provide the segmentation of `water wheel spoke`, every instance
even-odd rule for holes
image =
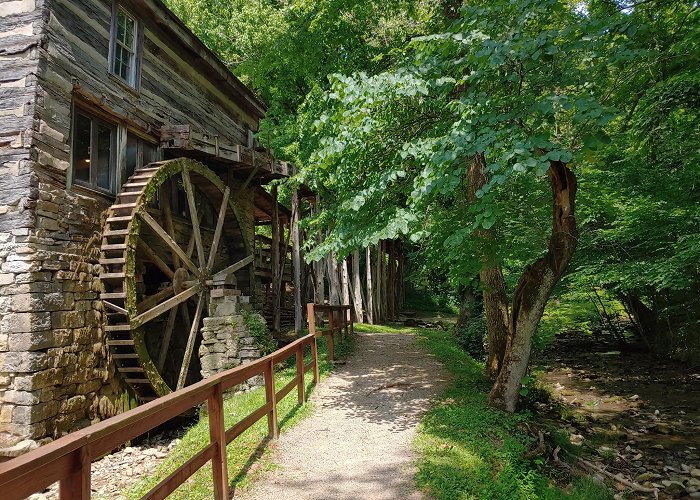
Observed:
[[[168,246],[193,273],[199,277],[201,277],[201,271],[191,260],[175,241],[147,211],[143,208],[139,211],[139,215],[142,219]]]
[[[182,174],[183,184],[185,189],[189,207],[190,216],[193,228],[193,234],[195,238],[199,264],[201,269],[205,269],[205,257],[198,215],[195,201],[194,192],[189,173],[188,168],[183,168]]]
[[[253,261],[254,257],[253,255],[249,255],[243,259],[219,271],[213,275],[213,282],[221,281],[225,280],[228,275],[244,267],[249,264]]]
[[[175,240],[174,221],[173,223],[172,210],[170,200],[170,194],[165,186],[170,186],[170,181],[160,186],[159,192],[160,196],[160,202],[166,230],[173,240]],[[172,254],[173,264],[176,268],[180,266],[179,259],[177,253],[173,251]]]
[[[211,270],[213,267],[219,242],[223,228],[224,221],[227,209],[228,201],[230,193],[230,190],[227,186],[223,195],[216,226],[207,264],[207,269]]]
[[[170,309],[187,300],[197,293],[201,291],[201,287],[199,285],[195,285],[179,293],[173,297],[162,302],[145,311],[132,319],[132,327],[136,327],[141,326],[145,323],[159,316]]]
[[[169,315],[159,353],[157,361],[157,367],[159,372],[162,372],[165,362],[167,353],[174,328],[178,310],[181,305],[180,305],[171,309]]]
[[[174,295],[173,287],[169,286],[163,289],[152,295],[146,296],[143,297],[142,301],[138,303],[136,307],[138,312],[141,313],[153,307],[164,300],[169,298]]]
[[[202,314],[205,301],[205,295],[207,294],[202,293],[199,299],[194,317],[192,321],[182,365],[180,371],[176,388],[180,389],[184,386],[194,346],[196,336],[199,329],[199,324]]]
[[[139,237],[137,245],[138,249],[154,264],[160,270],[172,281],[174,275],[174,271],[170,267],[164,260],[160,258],[152,248]]]

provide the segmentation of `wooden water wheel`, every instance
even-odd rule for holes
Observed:
[[[248,266],[254,258],[241,235],[239,220],[229,189],[215,173],[199,162],[184,158],[154,163],[134,172],[109,210],[102,241],[100,261],[104,291],[101,295],[107,317],[107,344],[120,372],[141,401],[148,401],[182,387],[198,377],[196,352],[201,321],[207,314],[211,290],[241,283],[244,293],[250,282]]]

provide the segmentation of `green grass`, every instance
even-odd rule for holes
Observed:
[[[255,474],[249,474],[253,469],[257,471],[272,467],[264,458],[267,441],[267,419],[264,417],[227,446],[229,484],[237,488],[246,486]],[[200,421],[187,430],[178,444],[152,474],[139,480],[135,485],[121,493],[128,498],[140,498],[167,476],[209,443],[209,428],[207,416],[202,412]],[[225,427],[229,428],[256,409],[263,405],[265,401],[264,387],[260,387],[248,392],[235,394],[227,398],[224,403]],[[211,465],[205,465],[174,492],[169,498],[178,499],[206,499],[213,498]],[[281,433],[310,414],[310,404],[298,405],[296,391],[292,390],[282,401],[278,402],[278,417]],[[277,392],[295,377],[295,368],[290,365],[283,368],[275,374],[275,383]],[[319,368],[322,377],[332,369],[332,365],[327,361],[327,338],[319,339]],[[336,357],[342,357],[348,354],[353,347],[351,340],[335,346]],[[313,388],[313,381],[307,385],[307,396]],[[312,372],[307,372],[306,380],[312,381]],[[306,362],[310,361],[310,355],[306,355]]]
[[[510,414],[489,408],[485,404],[490,384],[483,375],[483,366],[472,359],[459,347],[450,332],[414,329],[423,343],[444,365],[453,374],[453,381],[435,405],[423,418],[416,440],[416,446],[420,456],[416,479],[419,486],[428,490],[439,500],[478,499],[519,500],[532,499],[555,500],[561,499],[584,500],[598,500],[612,498],[607,489],[596,484],[586,477],[575,479],[566,491],[554,486],[544,472],[546,458],[532,461],[523,458],[532,443],[522,427],[529,417],[526,413]]]
[[[405,326],[399,323],[391,324],[372,324],[356,323],[354,326],[354,331],[361,333],[388,333],[403,334],[415,332],[415,328]]]

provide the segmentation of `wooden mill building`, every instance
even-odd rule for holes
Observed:
[[[293,174],[291,166],[276,160],[253,139],[266,106],[158,0],[1,0],[0,5],[0,425],[0,455],[11,456],[39,443],[119,412],[198,378],[197,334],[201,320],[209,314],[211,296],[236,296],[235,307],[265,309],[275,325],[295,318],[282,312],[295,302],[284,283],[293,281],[291,263],[285,269],[273,263],[286,261],[288,246],[280,231],[300,213],[278,206],[275,195],[262,188],[267,182]],[[255,224],[272,224],[272,240],[256,236]]]

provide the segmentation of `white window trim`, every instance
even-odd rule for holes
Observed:
[[[108,61],[108,73],[118,81],[126,85],[136,91],[140,91],[141,75],[141,66],[143,50],[143,25],[140,19],[135,15],[125,6],[118,1],[114,0],[112,6],[112,14],[110,32],[109,54]],[[121,43],[117,39],[117,33],[118,15],[120,9],[125,11],[134,21],[134,66],[132,70],[132,81],[125,80],[119,75],[114,70],[116,55],[116,46]]]

